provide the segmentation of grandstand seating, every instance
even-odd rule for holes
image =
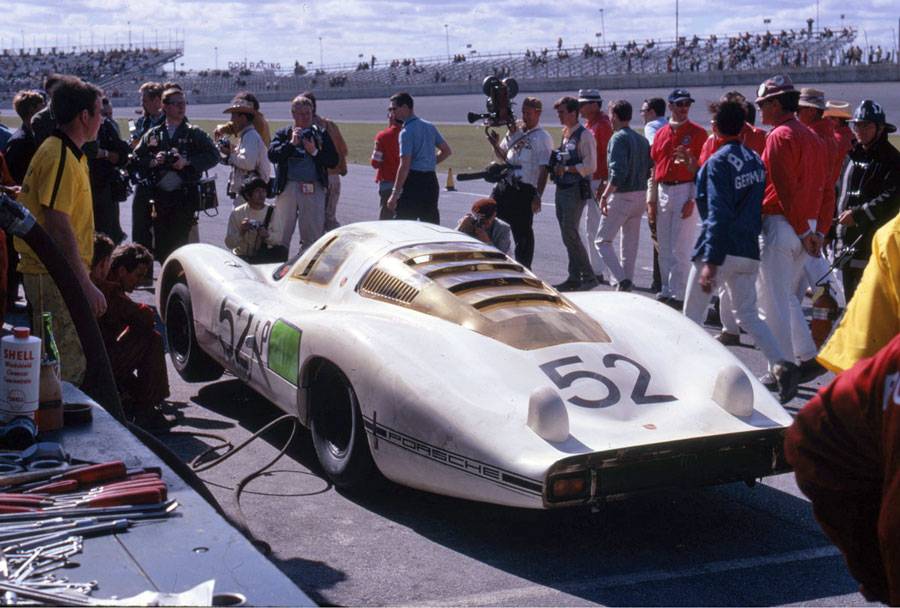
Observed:
[[[443,58],[395,60],[371,66],[367,63],[337,67],[301,74],[248,70],[210,70],[179,72],[176,78],[190,94],[206,96],[227,96],[244,89],[269,97],[281,90],[290,93],[309,89],[395,87],[447,83],[479,83],[486,75],[511,76],[520,80],[548,80],[630,74],[657,74],[677,71],[724,72],[785,67],[813,67],[846,63],[848,58],[863,56],[858,46],[852,53],[856,31],[851,27],[835,33],[827,29],[820,32],[804,30],[718,36],[681,38],[677,41],[648,41],[644,43],[609,44],[597,49],[588,45],[519,53],[457,55],[450,60]],[[161,67],[181,55],[180,49],[120,49],[77,53],[22,54],[10,51],[0,55],[0,96],[28,87],[38,87],[44,74],[54,71],[80,75],[115,93],[118,89],[133,97],[138,85],[145,80],[158,79]]]
[[[126,90],[131,93],[132,83],[150,74],[158,74],[163,65],[180,57],[183,53],[180,48],[167,49],[149,48],[135,49],[75,50],[67,52],[53,48],[45,51],[40,49],[34,51],[8,50],[0,51],[0,97],[10,97],[17,91],[23,89],[41,89],[46,74],[55,73],[73,74],[95,83],[115,97],[119,89]]]

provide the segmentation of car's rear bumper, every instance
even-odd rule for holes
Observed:
[[[544,486],[543,496],[544,506],[548,508],[603,502],[654,490],[695,487],[742,481],[750,482],[765,476],[786,472],[790,470],[783,453],[784,428],[763,430],[644,445],[591,453],[560,460],[549,469]],[[568,476],[583,483],[583,493],[577,496],[554,496],[554,481]]]

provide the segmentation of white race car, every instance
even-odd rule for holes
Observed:
[[[251,266],[221,248],[200,244],[181,247],[164,264],[156,290],[173,362],[184,380],[215,380],[226,369],[310,428],[319,461],[328,477],[338,486],[362,485],[380,473],[397,483],[441,494],[516,507],[543,508],[594,503],[649,490],[752,480],[788,469],[782,455],[782,436],[792,417],[742,363],[698,326],[665,305],[638,295],[610,292],[559,293],[500,251],[455,231],[424,223],[393,221],[352,224],[327,233],[293,263]]]

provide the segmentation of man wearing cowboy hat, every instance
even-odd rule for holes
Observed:
[[[271,164],[269,160],[267,147],[253,124],[256,111],[251,101],[237,96],[224,112],[231,114],[231,122],[239,139],[238,146],[232,147],[230,140],[221,140],[218,146],[222,159],[222,163],[232,167],[227,189],[229,196],[233,198],[235,206],[245,202],[240,192],[241,187],[247,179],[255,175],[268,183],[271,172]]]
[[[815,360],[816,348],[796,293],[804,271],[807,255],[818,256],[822,241],[816,233],[822,198],[822,184],[819,154],[821,144],[818,136],[796,119],[800,94],[787,76],[777,75],[760,84],[755,101],[760,110],[763,124],[772,125],[762,157],[768,175],[762,209],[763,218],[759,274],[757,286],[761,314],[786,355],[793,354],[801,369],[801,382],[809,381],[825,371]],[[773,384],[770,373],[763,377],[763,383]]]
[[[851,259],[844,267],[842,273],[845,295],[849,302],[854,293],[870,256],[872,238],[877,230],[900,212],[900,152],[888,141],[888,134],[897,130],[893,124],[887,123],[883,107],[871,100],[863,100],[855,110],[850,125],[858,141],[849,154],[849,161],[840,182],[842,186],[838,204],[838,237],[846,247],[856,242]]]
[[[852,131],[849,126],[848,121],[852,116],[849,109],[849,103],[845,101],[831,100],[826,101],[826,108],[823,116],[831,121],[834,129],[836,139],[838,143],[838,152],[842,165],[847,155],[855,143],[856,139]]]
[[[835,214],[835,187],[842,168],[842,160],[839,156],[839,150],[832,123],[823,116],[827,107],[824,92],[811,88],[801,88],[796,117],[820,138],[822,147],[819,165],[821,171],[822,193],[821,204],[817,221],[816,234],[823,243],[831,228]],[[828,264],[821,254],[807,258],[805,265],[807,282],[815,288],[817,281],[824,276],[830,279]]]

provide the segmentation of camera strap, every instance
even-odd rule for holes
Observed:
[[[268,230],[269,225],[274,211],[274,206],[269,204],[263,224],[263,227]]]

